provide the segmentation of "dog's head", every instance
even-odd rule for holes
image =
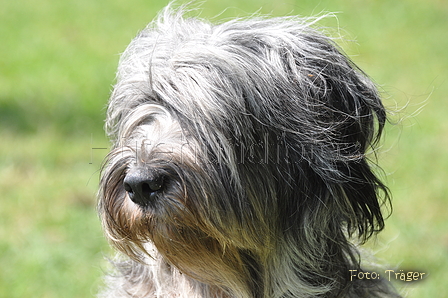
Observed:
[[[316,278],[309,283],[322,283],[322,279],[338,279],[335,275],[346,269],[347,259],[353,258],[348,240],[352,236],[364,240],[383,228],[382,203],[388,199],[387,190],[373,172],[368,157],[380,135],[386,120],[386,113],[374,85],[338,48],[332,41],[313,30],[307,21],[295,18],[284,18],[237,20],[215,25],[196,19],[185,19],[179,14],[166,12],[160,18],[145,29],[133,40],[121,58],[115,87],[109,102],[106,127],[114,144],[102,171],[99,208],[107,235],[114,245],[134,259],[141,260],[147,251],[147,243],[152,243],[165,260],[185,273],[204,282],[230,284],[240,288],[261,276],[265,267],[282,263],[286,254],[304,272],[314,272]]]

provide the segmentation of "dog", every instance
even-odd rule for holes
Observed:
[[[185,10],[168,7],[130,43],[120,59],[116,82],[108,104],[105,129],[114,146],[106,158],[101,173],[98,208],[106,237],[120,253],[114,262],[115,270],[108,278],[100,297],[265,298],[310,297],[398,297],[393,287],[382,278],[368,279],[353,278],[353,272],[364,272],[358,247],[384,228],[384,207],[390,207],[390,192],[376,173],[376,154],[380,138],[388,117],[376,86],[339,48],[333,40],[314,28],[319,18],[279,17],[253,17],[214,24],[198,18],[185,16]]]

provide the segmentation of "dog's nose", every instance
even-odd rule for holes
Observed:
[[[145,207],[149,205],[155,201],[157,193],[161,191],[163,187],[164,181],[164,177],[158,174],[142,168],[137,168],[128,172],[125,178],[123,183],[124,187],[128,194],[130,199],[135,203],[143,207]]]

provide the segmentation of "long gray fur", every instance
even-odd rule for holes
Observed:
[[[381,207],[390,203],[388,190],[372,170],[376,147],[386,121],[386,113],[374,83],[343,54],[332,40],[312,28],[317,20],[294,17],[238,19],[215,25],[196,18],[185,18],[182,9],[176,11],[168,7],[130,43],[120,60],[116,84],[108,105],[106,129],[114,147],[104,163],[99,194],[99,210],[107,238],[121,253],[115,273],[108,278],[108,286],[100,297],[231,298],[353,297],[397,297],[390,285],[382,280],[351,280],[350,269],[361,271],[360,255],[354,243],[363,243],[385,227]],[[132,188],[135,177],[158,182],[149,195],[137,198]]]

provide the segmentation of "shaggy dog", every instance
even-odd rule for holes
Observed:
[[[108,280],[108,287],[101,297],[264,298],[313,297],[373,297],[396,296],[384,279],[353,279],[352,272],[363,272],[358,250],[352,242],[363,243],[384,227],[381,205],[389,203],[388,190],[372,170],[371,158],[386,121],[386,113],[374,84],[338,48],[332,40],[312,29],[315,20],[292,17],[238,19],[215,25],[196,18],[185,18],[182,10],[174,11],[169,7],[130,43],[120,60],[116,83],[108,105],[106,130],[114,145],[103,166],[99,196],[99,211],[107,238],[122,254],[115,263],[117,270]]]

